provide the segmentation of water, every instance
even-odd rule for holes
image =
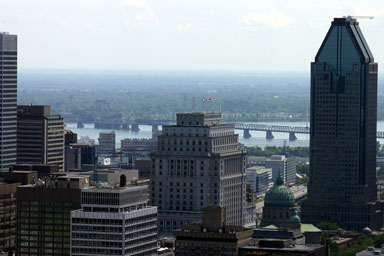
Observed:
[[[239,134],[239,142],[247,146],[258,146],[263,148],[266,146],[283,146],[285,140],[287,145],[295,147],[309,147],[309,134],[296,134],[297,140],[295,141],[289,141],[288,136],[289,138],[289,133],[273,133],[275,138],[272,140],[266,140],[266,132],[250,131],[252,136],[252,137],[248,139],[243,139],[243,130],[236,130],[236,133]],[[78,139],[82,136],[88,136],[92,139],[95,139],[96,144],[98,144],[98,139],[100,131],[115,131],[116,135],[116,144],[117,148],[120,148],[120,140],[127,138],[147,138],[147,139],[152,137],[152,127],[145,125],[140,125],[140,131],[136,132],[119,130],[95,129],[93,124],[84,124],[84,128],[77,128],[77,123],[67,123],[66,128],[78,134]],[[305,127],[309,123],[305,122],[258,122],[261,124],[279,125],[294,126],[300,126]],[[384,131],[384,121],[379,121],[377,125],[378,131]],[[384,145],[384,139],[379,139],[380,143]],[[158,129],[161,129],[160,125]]]

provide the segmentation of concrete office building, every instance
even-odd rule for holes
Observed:
[[[271,168],[272,170],[272,178],[273,182],[276,182],[277,176],[278,178],[280,171],[282,175],[284,180],[284,184],[288,185],[295,184],[296,182],[296,160],[293,156],[288,158],[283,155],[274,155],[268,160],[266,160],[265,165],[266,168]]]
[[[17,123],[17,164],[33,164],[54,165],[58,165],[60,171],[64,171],[64,153],[65,149],[64,128],[64,119],[59,115],[55,115],[51,114],[51,106],[27,105],[18,105]]]
[[[257,198],[257,196],[266,192],[269,188],[269,184],[270,178],[272,175],[272,169],[270,168],[266,168],[262,166],[254,166],[246,169],[246,182],[250,185],[252,190],[254,194],[254,198]]]
[[[152,206],[148,206],[148,186],[130,186],[126,187],[124,178],[122,178],[122,184],[118,187],[95,187],[82,190],[82,210],[71,211],[71,255],[156,255],[157,245],[157,208]]]
[[[81,189],[89,186],[89,177],[79,176],[63,176],[61,177],[48,179],[44,182],[40,181],[30,185],[20,186],[17,189],[17,255],[23,256],[32,255],[38,256],[49,255],[70,255],[70,219],[71,210],[81,209]]]
[[[210,255],[214,255],[237,256],[240,247],[247,246],[253,233],[253,229],[246,229],[240,226],[234,226],[226,225],[225,209],[217,206],[218,207],[208,207],[203,209],[203,220],[202,224],[184,225],[182,229],[176,230],[174,233],[176,237],[175,246],[175,255],[180,256],[189,255],[187,256]]]
[[[134,168],[139,170],[139,178],[148,178],[150,177],[151,167],[151,162],[150,158],[139,158],[141,159],[136,159],[134,162]]]
[[[246,153],[240,146],[238,142],[238,135],[234,133],[234,124],[221,124],[221,113],[178,113],[177,118],[177,125],[163,126],[163,132],[158,138],[158,145],[157,150],[151,154],[152,163],[151,170],[151,203],[159,208],[159,226],[160,232],[171,232],[184,224],[201,222],[201,210],[208,205],[218,205],[226,209],[226,221],[228,225],[242,226],[245,222],[246,184],[245,179]]]
[[[345,229],[362,230],[365,226],[378,231],[383,225],[382,203],[377,202],[376,171],[376,134],[377,112],[377,85],[378,67],[360,29],[359,24],[355,18],[347,17],[343,18],[335,18],[315,58],[315,62],[311,63],[311,109],[310,142],[310,180],[308,186],[308,199],[303,203],[302,212],[303,221],[310,223],[329,222],[335,222]]]
[[[102,154],[106,154],[115,153],[116,145],[116,136],[114,131],[110,132],[100,132],[99,135],[99,152]]]
[[[0,171],[7,171],[11,165],[16,164],[16,143],[17,137],[16,133],[17,119],[17,36],[2,32],[0,32]]]

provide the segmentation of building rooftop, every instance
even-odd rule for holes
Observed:
[[[379,248],[368,247],[368,249],[357,253],[356,255],[383,255],[384,253],[383,249]]]
[[[350,59],[353,54],[359,55],[360,61],[367,62],[373,62],[374,58],[366,41],[360,29],[359,24],[356,19],[350,16],[339,18],[334,18],[333,22],[315,58],[315,62],[320,62],[327,57],[327,49],[334,47],[336,47],[337,40],[334,39],[336,35],[336,31],[335,27],[344,27],[347,32],[348,32],[346,36],[343,36],[342,42],[344,46],[348,45],[348,55]]]
[[[281,177],[281,173],[276,180],[276,182],[274,186],[268,191],[267,192],[265,196],[264,203],[265,206],[274,207],[294,207],[295,203],[295,199],[293,194],[291,190],[286,186],[284,185],[282,175]]]
[[[263,174],[271,170],[270,168],[267,168],[263,166],[253,166],[246,169],[247,172],[256,172],[256,174]]]
[[[254,246],[246,246],[242,248],[250,250],[255,249],[273,251],[277,250],[282,251],[288,251],[286,252],[293,251],[310,252],[324,247],[324,245],[318,244],[308,244],[304,245],[300,244],[293,244],[290,240],[276,239],[261,239],[263,240],[259,240],[259,244]]]
[[[301,224],[301,228],[300,229],[302,233],[309,232],[321,232],[321,230],[312,224]]]
[[[113,185],[106,183],[99,183],[95,185],[97,186],[88,187],[86,191],[89,192],[96,192],[94,193],[101,192],[106,192],[106,191],[123,193],[128,192],[137,191],[145,189],[149,189],[147,185],[138,185],[130,184],[126,186],[122,187],[121,187],[117,185]]]

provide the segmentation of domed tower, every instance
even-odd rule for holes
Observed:
[[[262,220],[261,226],[275,225],[279,227],[285,228],[298,229],[300,228],[301,220],[296,211],[295,206],[295,200],[294,196],[292,192],[289,188],[284,185],[283,178],[280,174],[276,180],[275,185],[266,193],[264,201],[263,215]]]

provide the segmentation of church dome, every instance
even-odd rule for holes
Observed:
[[[281,175],[279,175],[274,186],[266,193],[264,201],[264,205],[268,207],[294,207],[295,203],[294,195],[293,194],[291,190],[283,184],[283,179]]]
[[[301,224],[301,219],[296,213],[295,211],[295,215],[291,216],[290,221],[291,224]]]

